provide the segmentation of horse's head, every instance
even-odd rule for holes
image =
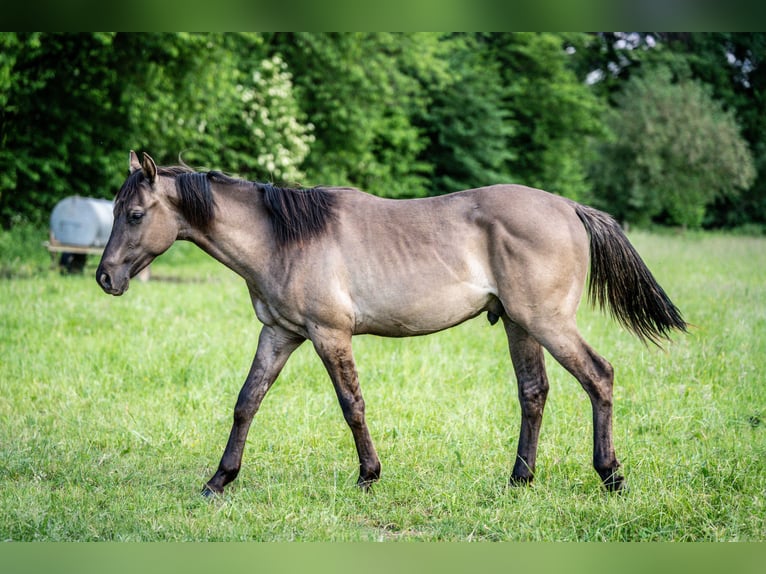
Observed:
[[[104,251],[96,273],[97,281],[104,291],[113,295],[122,295],[127,289],[131,279],[173,244],[178,235],[179,225],[169,200],[174,195],[175,181],[173,177],[158,175],[157,167],[150,156],[143,154],[143,161],[139,161],[137,153],[130,151],[130,174],[115,198],[114,221],[110,237]]]

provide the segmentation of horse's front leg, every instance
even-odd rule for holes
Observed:
[[[350,335],[333,331],[319,330],[311,336],[315,347],[329,374],[334,386],[344,417],[352,432],[359,460],[359,475],[357,484],[365,490],[380,478],[381,466],[365,420],[365,405],[359,384],[357,372],[352,352]]]
[[[218,468],[215,474],[206,484],[203,490],[205,496],[223,492],[224,486],[235,479],[240,470],[244,447],[250,425],[265,395],[273,383],[292,352],[305,340],[281,329],[264,326],[260,334],[257,351],[248,376],[239,394],[235,408],[233,424],[228,441]]]

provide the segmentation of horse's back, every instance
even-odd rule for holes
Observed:
[[[351,188],[336,188],[332,191],[337,194],[341,208],[356,223],[370,226],[391,224],[418,234],[432,233],[432,224],[443,230],[445,224],[460,223],[493,225],[499,222],[513,225],[519,233],[530,227],[539,229],[539,223],[546,221],[552,222],[577,221],[571,201],[562,197],[539,189],[513,184],[498,184],[489,186],[459,191],[432,197],[412,199],[396,199],[382,198]]]

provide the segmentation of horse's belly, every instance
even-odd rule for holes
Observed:
[[[487,308],[494,297],[490,289],[475,285],[454,285],[438,287],[423,285],[406,289],[399,289],[395,286],[381,286],[374,298],[369,298],[365,301],[356,301],[356,334],[364,333],[384,336],[399,337],[428,334],[449,328],[477,315]]]
[[[370,251],[365,255],[366,266],[351,274],[348,285],[356,319],[356,332],[392,336],[408,336],[432,333],[456,325],[481,313],[496,296],[497,291],[488,260],[485,235],[473,227],[465,229],[460,235],[453,229],[445,239],[436,232],[414,239],[407,245],[386,245],[386,250]]]

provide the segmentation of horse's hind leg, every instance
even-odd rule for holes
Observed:
[[[607,490],[620,490],[623,486],[624,479],[618,472],[619,463],[615,454],[612,433],[613,385],[614,374],[611,364],[598,354],[585,342],[572,321],[571,325],[557,325],[536,335],[554,358],[578,380],[590,398],[593,415],[593,464]]]
[[[504,316],[503,317],[511,357],[518,385],[518,395],[521,407],[521,425],[516,459],[510,481],[512,485],[524,484],[533,481],[540,428],[549,386],[545,370],[543,350],[540,344],[520,326]]]

